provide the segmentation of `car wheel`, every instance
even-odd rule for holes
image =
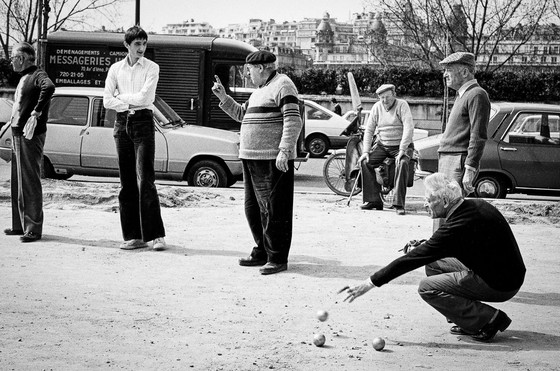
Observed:
[[[310,157],[316,158],[320,158],[325,156],[328,152],[330,148],[329,141],[325,136],[321,135],[313,134],[308,137],[306,141],[306,146],[307,150],[310,154]]]
[[[483,175],[478,178],[475,182],[474,189],[475,187],[475,194],[477,197],[490,198],[505,198],[507,192],[507,188],[506,184],[503,179],[499,176],[495,175]]]
[[[73,174],[69,173],[65,174],[60,174],[55,171],[54,167],[48,157],[44,156],[43,157],[44,177],[46,178],[60,180],[66,180],[70,178]]]
[[[228,177],[225,169],[217,162],[210,160],[202,160],[195,163],[189,170],[187,174],[187,181],[189,185],[200,187],[227,187],[228,183]]]

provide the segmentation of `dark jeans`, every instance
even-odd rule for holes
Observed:
[[[429,304],[443,315],[466,331],[474,334],[490,321],[496,312],[496,308],[481,302],[503,302],[512,298],[518,290],[504,292],[495,290],[486,284],[481,278],[455,258],[445,258],[425,266],[427,277],[421,281],[418,291],[421,297]]]
[[[256,245],[250,255],[257,259],[265,259],[269,262],[280,264],[287,263],[292,237],[292,224],[294,185],[294,162],[289,160],[289,169],[285,174],[276,168],[275,160],[242,160],[243,165],[245,194],[245,214]]]
[[[139,239],[150,241],[156,238],[166,236],[161,215],[158,193],[155,184],[154,160],[155,152],[155,144],[153,116],[151,110],[140,110],[131,115],[126,113],[118,113],[114,131],[114,135],[118,157],[121,188],[119,195],[119,206],[122,232],[124,240]]]
[[[13,135],[13,147],[11,163],[11,192],[12,214],[12,229],[25,232],[31,232],[41,236],[43,224],[43,202],[41,178],[41,163],[43,160],[43,149],[46,136],[46,132],[38,135],[34,135],[30,140],[26,139],[21,135]]]
[[[382,164],[386,157],[396,158],[399,152],[399,146],[386,146],[377,141],[370,152],[369,163],[362,162],[362,178],[363,202],[372,202],[379,206],[383,205],[380,196],[381,187],[376,180],[375,169]],[[403,157],[399,165],[395,169],[393,206],[397,207],[404,208],[406,195],[409,171],[409,163],[414,151],[410,146],[406,151],[407,157]]]

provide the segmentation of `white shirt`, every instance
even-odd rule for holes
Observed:
[[[104,106],[108,109],[113,109],[120,113],[129,110],[149,109],[153,111],[156,90],[159,77],[159,66],[154,62],[142,57],[131,67],[128,62],[129,56],[125,57],[127,58],[113,64],[110,68],[105,82],[104,95]]]

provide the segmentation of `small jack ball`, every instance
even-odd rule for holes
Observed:
[[[317,313],[317,317],[319,321],[323,322],[327,320],[328,318],[328,312],[324,310],[319,310]]]
[[[373,347],[376,351],[380,351],[384,349],[385,345],[385,342],[383,338],[377,337],[375,338],[374,338],[372,343]]]
[[[326,340],[325,336],[322,334],[315,334],[313,340],[314,345],[318,347],[322,347],[325,344]]]

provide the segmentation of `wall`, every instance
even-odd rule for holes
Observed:
[[[409,104],[413,116],[415,127],[419,129],[424,129],[429,131],[429,135],[433,135],[441,133],[442,124],[441,119],[443,104],[443,100],[435,99],[409,98],[405,98]],[[350,96],[316,95],[308,95],[300,94],[300,98],[311,100],[327,108],[332,110],[333,107],[330,101],[332,97],[336,98],[342,108],[342,114],[353,109]],[[373,98],[365,97],[361,99],[363,109],[369,111],[373,105],[379,99]]]

